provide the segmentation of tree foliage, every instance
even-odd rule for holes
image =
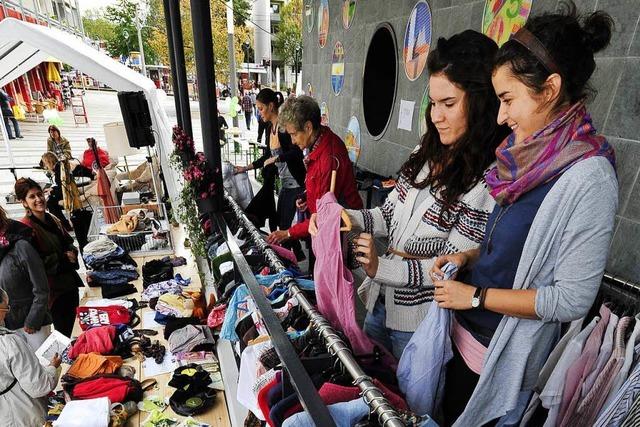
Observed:
[[[104,12],[101,10],[88,10],[82,18],[85,35],[93,40],[104,41],[110,40],[114,33],[115,29],[115,25],[103,17]]]
[[[295,61],[297,49],[302,49],[302,14],[303,4],[302,0],[291,0],[281,8],[281,18],[280,31],[276,36],[274,46],[276,51],[286,65],[293,66]],[[300,61],[301,55],[298,59]]]
[[[137,2],[130,0],[119,0],[117,4],[107,7],[105,11],[105,18],[115,26],[113,35],[110,40],[107,40],[107,49],[112,56],[128,55],[132,51],[140,51],[138,42],[136,22],[137,16]],[[149,27],[145,20],[141,32],[146,63],[150,64],[157,62],[157,54],[149,43],[153,28]]]

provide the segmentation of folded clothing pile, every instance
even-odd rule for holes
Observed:
[[[166,260],[152,260],[145,263],[142,268],[143,286],[145,289],[151,284],[169,280],[174,278],[174,274],[173,265],[170,260]]]
[[[98,239],[87,244],[83,249],[83,257],[85,264],[92,270],[87,272],[87,283],[91,286],[100,286],[102,289],[102,296],[106,298],[114,298],[130,294],[136,292],[135,287],[130,282],[137,279],[140,275],[137,271],[137,264],[124,249],[107,237]]]

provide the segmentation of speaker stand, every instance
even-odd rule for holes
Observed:
[[[147,159],[148,166],[150,169],[152,179],[154,194],[156,199],[156,203],[159,204],[161,203],[161,198],[159,193],[155,175],[154,170],[152,158],[151,150],[149,146],[147,146],[147,155],[146,159]]]

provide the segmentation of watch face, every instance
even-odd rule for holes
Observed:
[[[471,304],[473,308],[475,308],[479,307],[480,303],[480,302],[479,298],[474,297],[472,300]]]

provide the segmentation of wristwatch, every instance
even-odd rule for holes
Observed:
[[[471,306],[474,310],[475,309],[479,308],[480,304],[480,296],[482,291],[482,287],[476,287],[474,294],[471,301]]]

